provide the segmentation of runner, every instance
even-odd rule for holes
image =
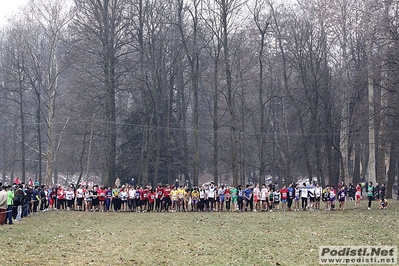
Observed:
[[[285,187],[287,186],[283,186],[283,187],[280,191],[280,195],[282,206],[281,208],[283,212],[285,212],[287,208],[288,191],[289,190]]]
[[[336,196],[337,194],[334,188],[334,186],[331,186],[330,189],[330,196],[329,194],[330,202],[331,210],[334,211],[335,209]]]
[[[305,211],[307,210],[308,196],[308,189],[305,182],[304,182],[302,187],[300,191],[302,204],[302,210]]]
[[[224,185],[222,185],[218,192],[219,198],[219,209],[222,213],[223,211],[225,199],[225,195],[226,189]]]
[[[76,205],[75,209],[78,211],[82,211],[82,209],[84,193],[81,185],[78,185],[78,187],[76,191]]]
[[[112,205],[112,191],[111,187],[108,187],[106,191],[105,198],[105,211],[108,212],[109,212]]]
[[[57,191],[57,210],[65,209],[64,208],[65,192],[63,186],[59,186],[58,190]]]
[[[188,212],[188,207],[191,202],[191,192],[187,187],[185,190],[183,205],[184,203],[183,207],[183,211],[185,212]]]
[[[196,212],[198,212],[198,206],[199,198],[200,194],[197,187],[195,187],[191,194],[192,209]]]
[[[288,193],[288,199],[287,197],[288,206],[288,210],[290,213],[292,205],[292,204],[294,200],[295,196],[295,194],[294,183],[291,183],[287,189]]]
[[[164,212],[168,212],[169,211],[169,207],[171,203],[170,194],[171,190],[169,185],[165,185],[163,191],[163,195],[162,199],[163,205],[163,210]]]
[[[244,195],[245,211],[248,211],[248,206],[250,207],[250,211],[253,211],[253,206],[252,199],[253,195],[251,185],[249,184],[247,184],[245,189],[244,191]]]
[[[259,184],[257,184],[253,190],[253,202],[255,203],[254,212],[256,212],[260,210],[261,206],[260,207],[261,203],[261,194],[259,186]]]
[[[128,208],[127,203],[129,196],[129,194],[126,187],[123,186],[122,190],[119,195],[121,203],[121,212],[127,212]]]
[[[99,210],[100,212],[104,212],[105,208],[105,202],[106,190],[104,186],[100,186],[98,189],[98,194],[99,206]]]
[[[98,190],[98,186],[96,185],[93,186],[92,195],[92,211],[95,212],[99,211],[99,205]]]
[[[268,200],[269,202],[269,208],[268,208],[270,212],[272,212],[274,207],[274,194],[275,192],[269,188]]]
[[[172,191],[170,192],[171,202],[172,200],[171,212],[176,212],[178,207],[178,192],[177,187],[174,187]]]
[[[317,183],[315,189],[315,209],[318,211],[320,211],[320,203],[322,195],[322,188],[321,188],[319,183]]]
[[[67,204],[67,208],[68,212],[69,210],[73,210],[73,206],[75,195],[73,189],[70,187],[69,187],[65,195],[65,197]]]
[[[181,212],[185,209],[184,198],[185,192],[185,188],[184,190],[183,185],[180,185],[179,189],[176,191],[178,191],[178,195],[177,210]]]
[[[342,186],[341,189],[338,194],[339,206],[340,210],[344,210],[345,209],[345,205],[346,191],[346,187],[344,186]]]
[[[361,191],[362,189],[360,184],[358,184],[356,185],[355,200],[355,210],[359,210],[360,208]]]
[[[238,210],[239,212],[243,212],[244,195],[244,190],[242,189],[242,185],[240,185],[237,187],[238,193]]]
[[[158,185],[156,189],[156,193],[157,195],[155,201],[155,210],[156,212],[160,212],[162,209],[162,203],[163,191],[163,187],[160,185]]]
[[[300,195],[300,189],[298,184],[297,184],[294,191],[294,209],[295,211],[299,211],[299,207]]]
[[[213,182],[211,182],[211,183],[208,190],[208,200],[210,212],[212,212],[214,211],[214,207],[216,206],[214,206],[216,195],[216,189]]]
[[[374,197],[374,190],[373,183],[370,181],[368,184],[367,189],[368,205],[368,210],[371,210],[371,203]]]
[[[235,187],[231,187],[230,189],[232,204],[233,202],[233,211],[237,211],[238,209],[238,204],[237,206],[238,198],[238,189]]]
[[[315,200],[315,187],[313,183],[312,183],[309,188],[308,191],[310,205],[309,203],[309,210],[312,211],[314,210]]]
[[[148,197],[148,212],[154,212],[154,208],[155,200],[157,196],[157,194],[154,189],[150,189]]]
[[[281,198],[280,192],[278,188],[273,194],[273,206],[275,211],[279,211],[279,206]]]
[[[231,210],[231,191],[229,187],[227,185],[224,193],[225,200],[226,210],[226,211],[230,212]]]

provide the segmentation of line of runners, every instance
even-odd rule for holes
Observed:
[[[332,186],[327,186],[323,189],[319,184],[298,184],[292,183],[279,189],[272,184],[257,186],[250,185],[234,187],[223,185],[219,187],[210,182],[199,187],[195,186],[191,189],[183,186],[159,185],[154,189],[149,186],[144,187],[128,185],[117,186],[113,188],[94,185],[93,187],[80,185],[76,188],[72,185],[66,188],[60,186],[48,189],[44,186],[25,187],[23,184],[11,186],[3,186],[0,192],[0,200],[2,199],[1,195],[7,194],[7,204],[0,205],[0,223],[6,219],[1,216],[6,211],[8,223],[12,223],[10,216],[15,220],[20,220],[31,213],[48,210],[70,210],[98,212],[120,211],[125,212],[186,212],[190,211],[197,212],[232,211],[242,212],[247,211],[300,211],[313,210],[317,211],[321,209],[328,211],[338,209],[345,210],[345,203],[348,199],[355,202],[354,206],[356,210],[360,208],[360,200],[362,196],[362,187],[359,183],[355,188],[355,195],[348,197],[348,187],[344,184],[337,190]],[[385,198],[385,187],[383,183],[379,188],[380,202],[380,209],[387,209],[388,203]],[[371,203],[374,198],[375,189],[370,181],[366,188],[369,211],[371,208]]]

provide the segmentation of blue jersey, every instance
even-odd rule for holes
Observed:
[[[252,190],[250,188],[246,188],[244,191],[244,194],[246,198],[250,198]]]
[[[35,189],[36,190],[33,190],[32,196],[32,200],[37,200],[37,198],[39,195],[39,191]]]
[[[288,199],[293,199],[294,197],[295,192],[294,194],[294,188],[290,187],[288,189]]]

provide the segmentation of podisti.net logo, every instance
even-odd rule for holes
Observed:
[[[385,265],[397,265],[398,258],[397,255],[397,246],[319,246],[319,264],[347,264],[374,265],[378,264]]]

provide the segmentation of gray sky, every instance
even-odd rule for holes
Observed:
[[[0,0],[0,25],[3,25],[6,21],[6,17],[12,14],[13,13],[18,11],[18,7],[29,2],[29,0]]]

